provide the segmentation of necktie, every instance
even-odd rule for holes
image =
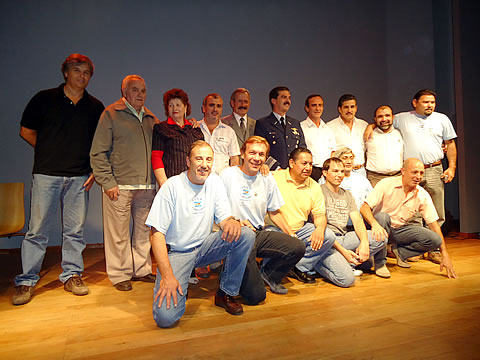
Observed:
[[[245,120],[242,116],[242,118],[240,118],[240,128],[243,135],[245,135],[246,126],[245,125]]]
[[[286,126],[285,122],[285,118],[283,117],[280,118],[280,123],[284,129],[285,131],[285,126]]]

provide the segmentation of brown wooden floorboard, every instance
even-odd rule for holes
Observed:
[[[358,278],[353,288],[341,289],[319,279],[316,285],[306,285],[291,279],[284,280],[289,293],[282,296],[268,292],[266,303],[255,307],[245,306],[243,316],[231,316],[222,309],[213,305],[213,297],[218,285],[218,276],[200,280],[200,284],[191,287],[186,312],[179,325],[171,329],[158,329],[153,320],[151,310],[153,285],[145,283],[133,283],[134,289],[130,292],[118,292],[110,283],[105,272],[103,248],[88,248],[84,254],[86,269],[84,278],[90,289],[89,296],[78,297],[64,291],[58,277],[60,270],[60,251],[49,248],[33,301],[23,306],[12,306],[10,300],[13,293],[12,278],[21,271],[19,252],[0,252],[0,359],[236,359],[402,359],[480,359],[480,240],[449,237],[447,244],[459,278],[451,281],[440,273],[439,266],[425,260],[412,264],[412,269],[402,269],[395,266],[392,259],[387,260],[392,279],[381,279],[372,274],[365,274]]]

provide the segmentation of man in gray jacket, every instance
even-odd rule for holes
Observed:
[[[106,108],[102,114],[95,134],[90,154],[91,165],[96,179],[103,189],[103,223],[106,266],[108,277],[117,290],[124,291],[132,290],[131,281],[155,282],[155,276],[151,274],[151,267],[149,228],[144,224],[155,195],[155,183],[151,163],[151,150],[153,126],[158,120],[154,114],[144,106],[146,98],[146,87],[144,79],[137,75],[129,75],[123,79],[121,88],[122,98]],[[133,220],[132,237],[130,239],[130,216]]]

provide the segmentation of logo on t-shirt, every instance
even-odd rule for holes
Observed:
[[[246,186],[242,186],[240,190],[240,196],[241,200],[246,201],[250,201],[252,197],[252,192],[250,188],[251,187]]]
[[[205,208],[204,199],[203,197],[194,197],[192,201],[192,207],[193,213],[197,214],[199,213],[203,213]]]

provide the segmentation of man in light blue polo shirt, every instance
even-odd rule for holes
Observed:
[[[173,326],[181,317],[185,311],[188,280],[193,268],[206,265],[225,258],[224,270],[220,277],[220,285],[215,297],[215,304],[233,315],[243,314],[242,306],[232,297],[238,295],[248,257],[255,239],[253,231],[247,227],[241,227],[239,222],[232,217],[231,209],[223,183],[217,175],[211,174],[213,159],[213,151],[209,144],[204,141],[197,141],[192,144],[187,162],[188,170],[169,179],[160,189],[156,196],[146,222],[153,229],[152,246],[159,272],[154,289],[153,316],[158,326],[163,328]],[[222,231],[211,233],[213,221],[219,224]]]
[[[430,90],[425,89],[417,92],[413,97],[412,104],[414,111],[404,112],[395,115],[393,125],[401,132],[404,142],[404,159],[413,158],[421,159],[425,168],[425,175],[420,185],[428,192],[432,199],[439,218],[437,223],[441,226],[445,220],[444,195],[444,184],[452,181],[455,175],[457,154],[456,145],[454,140],[457,136],[450,120],[446,115],[434,111],[436,104],[436,93]],[[437,264],[441,262],[441,252],[429,252],[429,259]],[[448,168],[443,170],[442,161],[444,154],[441,143],[445,143],[447,149],[446,154],[448,162]]]

